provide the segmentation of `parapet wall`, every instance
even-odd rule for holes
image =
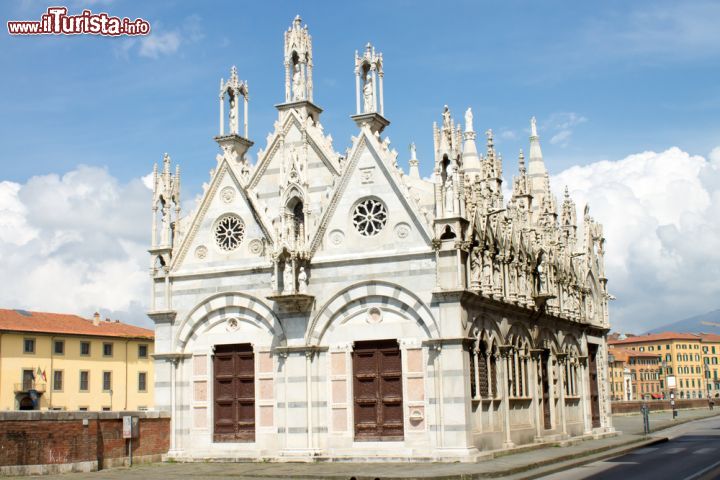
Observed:
[[[61,473],[75,471],[92,471],[126,464],[128,460],[127,440],[123,438],[123,416],[130,415],[139,419],[138,438],[132,439],[133,462],[141,463],[159,461],[169,448],[170,416],[164,412],[95,412],[14,411],[0,413],[0,475],[16,475]]]

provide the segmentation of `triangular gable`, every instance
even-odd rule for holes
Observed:
[[[380,146],[366,126],[361,131],[360,135],[355,141],[354,146],[349,156],[349,160],[327,206],[323,212],[317,229],[311,239],[309,250],[312,256],[317,251],[343,197],[347,192],[352,179],[359,177],[358,164],[366,151],[371,155],[380,177],[388,183],[413,226],[425,244],[430,245],[431,237],[429,230],[424,220],[420,215],[419,208],[412,199],[409,199],[405,192],[404,188],[390,169],[392,168],[382,157],[380,153]],[[392,224],[386,226],[392,229]]]
[[[175,269],[182,264],[190,251],[200,246],[196,240],[201,231],[205,229],[210,237],[212,233],[208,227],[208,222],[215,222],[215,217],[211,220],[207,219],[210,210],[216,210],[216,216],[221,213],[239,213],[246,227],[246,234],[243,240],[244,248],[252,248],[256,246],[252,241],[256,239],[267,244],[269,249],[273,242],[272,230],[271,225],[252,197],[248,196],[240,181],[238,176],[224,157],[218,165],[200,205],[193,218],[188,232],[183,239],[177,253],[173,259],[172,269]],[[205,254],[212,252],[211,238],[201,242],[206,248]],[[219,198],[227,187],[232,187],[232,195],[227,191],[227,198]]]
[[[267,147],[263,153],[256,166],[248,183],[248,188],[252,189],[257,186],[271,162],[280,146],[280,137],[287,134],[294,125],[300,131],[302,131],[302,121],[296,112],[291,110],[285,118],[283,125],[270,135],[271,138]],[[306,136],[308,143],[316,152],[320,159],[331,172],[334,176],[339,176],[340,172],[330,159],[330,156],[326,150],[316,138],[312,128],[306,128]]]

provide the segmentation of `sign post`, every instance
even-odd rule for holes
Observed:
[[[667,379],[667,385],[670,391],[670,395],[672,412],[672,417],[673,421],[677,416],[677,413],[675,405],[675,397],[674,390],[676,387],[676,379],[674,375],[670,375],[666,377]]]
[[[128,446],[129,466],[132,466],[132,439],[137,438],[138,434],[138,417],[127,416],[123,416],[123,438],[128,441]]]

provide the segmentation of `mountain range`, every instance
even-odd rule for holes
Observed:
[[[709,312],[660,326],[646,332],[647,333],[655,333],[668,331],[686,333],[709,333],[720,334],[720,308]]]

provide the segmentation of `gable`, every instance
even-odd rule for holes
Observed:
[[[235,173],[224,158],[218,168],[192,221],[190,229],[173,261],[173,272],[218,267],[229,267],[234,268],[265,263],[265,252],[270,249],[272,240],[269,228],[269,224],[257,207],[254,200],[247,197]],[[219,243],[218,237],[226,240]]]
[[[343,254],[356,254],[360,252],[368,256],[373,250],[383,255],[394,252],[402,253],[429,248],[431,239],[428,228],[404,185],[399,181],[388,160],[383,158],[382,146],[364,129],[354,144],[347,167],[333,194],[327,209],[323,213],[318,229],[311,242],[310,251],[318,258]]]

